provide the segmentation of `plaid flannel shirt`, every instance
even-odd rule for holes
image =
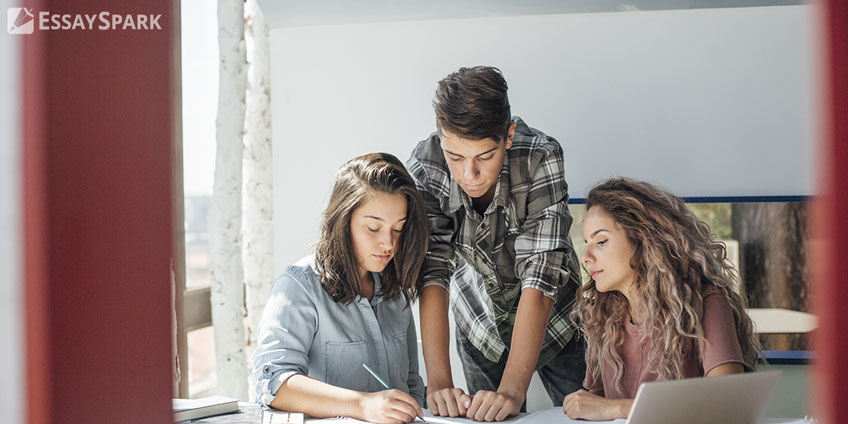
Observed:
[[[429,249],[423,267],[423,286],[437,285],[449,290],[456,325],[489,360],[498,362],[509,346],[521,291],[526,288],[535,288],[555,300],[537,366],[543,366],[567,344],[576,330],[568,317],[574,305],[575,293],[581,282],[578,261],[568,234],[573,218],[567,207],[568,198],[562,147],[556,140],[529,126],[515,116],[516,129],[512,146],[505,156],[493,200],[482,216],[472,208],[471,200],[451,176],[443,154],[437,131],[418,144],[406,164],[426,204],[431,230]]]

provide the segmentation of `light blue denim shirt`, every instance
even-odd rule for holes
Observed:
[[[374,392],[384,390],[381,384],[365,370],[362,364],[366,363],[394,388],[408,393],[422,406],[424,402],[424,386],[418,371],[417,336],[411,310],[402,298],[387,300],[375,294],[371,302],[359,296],[350,304],[336,303],[323,288],[314,266],[314,258],[309,256],[286,268],[274,283],[259,326],[258,342],[252,358],[252,370],[256,380],[257,401],[266,406],[275,398],[277,390],[291,376],[299,374],[336,386],[363,392]],[[380,288],[380,274],[373,273],[376,294]]]

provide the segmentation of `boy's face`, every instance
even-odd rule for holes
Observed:
[[[514,135],[515,123],[510,125],[506,141],[499,143],[493,139],[473,140],[460,137],[444,131],[440,131],[441,147],[451,174],[466,194],[473,198],[478,198],[493,195],[506,152],[511,146]]]

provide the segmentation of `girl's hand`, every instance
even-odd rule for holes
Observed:
[[[633,399],[609,399],[589,392],[585,390],[578,390],[564,397],[563,404],[563,411],[570,419],[584,419],[594,421],[610,420],[620,418],[626,418],[632,405]]]
[[[380,392],[368,393],[364,393],[360,403],[360,416],[355,418],[374,423],[398,424],[411,422],[419,415],[424,412],[414,399],[408,394],[399,390],[385,390]]]

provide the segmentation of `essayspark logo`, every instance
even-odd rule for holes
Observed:
[[[113,30],[163,30],[160,24],[161,14],[115,14],[104,10],[95,14],[60,14],[47,11],[40,11],[36,13],[31,9],[19,8],[9,8],[7,14],[8,30],[9,34],[32,34],[36,28],[40,31],[63,30],[80,30],[89,31],[98,30],[102,31]]]
[[[20,8],[15,7],[7,9],[7,30],[9,34],[31,34],[34,30],[35,18],[32,9]]]

